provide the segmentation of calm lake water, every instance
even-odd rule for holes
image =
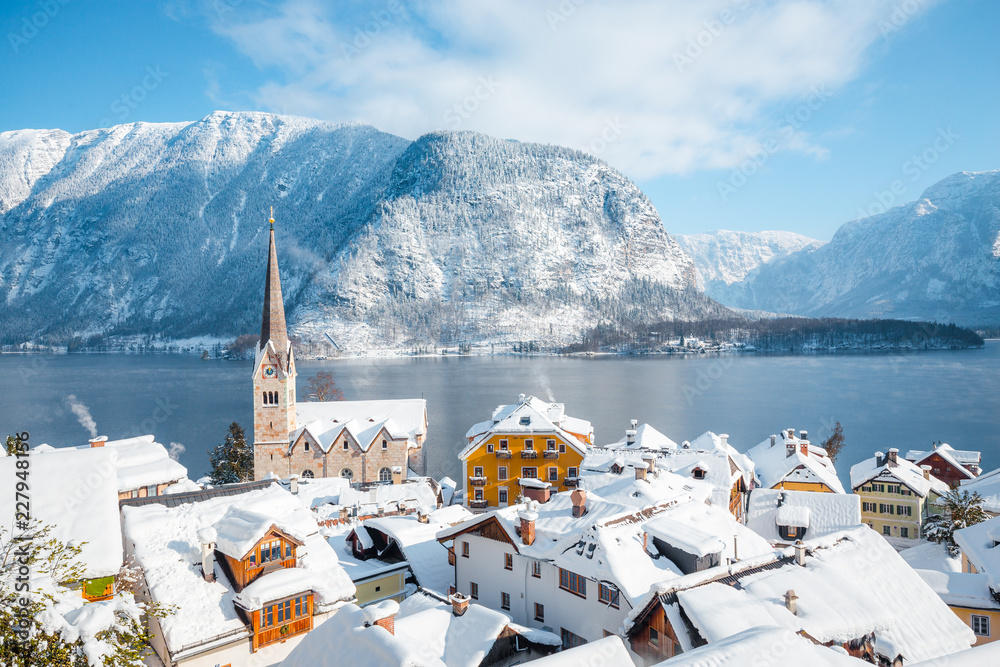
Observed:
[[[300,362],[298,394],[303,395],[307,378],[319,370],[331,370],[348,399],[425,397],[428,401],[429,426],[426,456],[429,475],[459,477],[456,455],[464,444],[464,433],[471,424],[487,419],[496,405],[514,401],[522,391],[564,402],[568,413],[592,421],[599,445],[619,440],[632,418],[649,423],[678,442],[693,439],[706,430],[730,434],[730,442],[743,451],[783,428],[806,429],[815,443],[828,435],[835,420],[842,422],[847,443],[838,466],[846,487],[850,465],[877,450],[924,448],[941,439],[955,447],[982,450],[985,470],[1000,467],[1000,342],[991,340],[983,350],[868,355],[692,357],[503,357],[360,359]],[[229,423],[237,420],[252,434],[251,362],[203,361],[195,357],[167,355],[125,356],[118,355],[0,356],[0,372],[7,382],[0,408],[0,434],[29,430],[32,444],[73,445],[86,443],[88,434],[70,407],[72,395],[90,411],[100,434],[115,438],[153,432],[161,443],[184,446],[180,458],[194,479],[208,471],[208,450],[223,439]]]

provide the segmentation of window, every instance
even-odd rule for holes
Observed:
[[[897,506],[896,509],[898,515],[903,516],[912,516],[912,507],[908,505],[903,506]]]
[[[345,440],[343,444],[343,451],[348,451],[349,449],[349,443]]]
[[[487,444],[486,449],[487,453],[494,453],[494,446],[492,443],[488,443],[490,444]]]
[[[260,612],[260,628],[265,628],[280,624],[305,616],[309,614],[308,595],[303,595],[295,598],[281,601],[261,608]]]
[[[512,570],[513,562],[512,554],[508,553],[504,553],[504,569],[508,570]]]
[[[485,500],[484,499],[483,490],[481,489],[476,489],[474,495],[474,500],[479,501]]]
[[[524,442],[524,449],[527,451],[532,451],[534,450],[534,446],[533,439],[526,439]]]
[[[536,602],[534,605],[534,619],[540,622],[544,622],[544,605]]]
[[[586,578],[570,571],[560,568],[560,588],[579,596],[586,598]]]
[[[573,648],[587,643],[585,639],[561,627],[562,648],[566,649]]]
[[[271,540],[263,543],[260,546],[260,564],[282,560],[281,540]]]
[[[649,627],[649,644],[654,647],[659,647],[659,633],[655,628]]]
[[[468,558],[469,556],[469,543],[467,542],[463,542],[462,545],[462,556]]]
[[[875,512],[875,503],[867,502],[862,502],[862,510],[865,512]]]
[[[508,448],[508,441],[505,439],[501,439],[499,442],[499,446],[502,451],[506,451]]]
[[[550,439],[546,441],[546,446],[547,450],[554,451],[556,443],[554,439]]]
[[[157,494],[157,489],[156,485],[151,485],[147,487],[147,497],[155,497]]]
[[[559,472],[557,467],[548,467],[548,481],[558,481],[558,472]]]
[[[470,582],[470,595],[472,599],[478,599],[479,591],[478,584],[474,582]]]
[[[341,471],[341,475],[340,476],[344,478],[351,479],[353,478],[353,470],[349,468],[346,468]],[[346,447],[346,442],[345,445]]]
[[[789,526],[784,528],[787,535],[787,539],[794,538],[798,536],[798,528],[794,526]]]
[[[561,453],[565,453],[566,451],[566,445],[562,443],[560,443],[559,448],[559,452]]]
[[[576,467],[569,467],[568,470],[568,477],[573,478],[577,478],[578,476],[578,468]]]
[[[388,467],[382,467],[379,472],[379,482],[388,482],[392,481],[392,470]]]
[[[307,470],[303,470],[300,476],[303,478],[307,478],[310,479],[314,478],[314,474],[312,470],[306,469]]]
[[[309,452],[310,450],[310,445],[308,441],[307,441],[305,442],[304,443],[304,451]]]
[[[507,466],[499,466],[498,469],[498,480],[508,480],[508,470]]]
[[[972,629],[977,636],[990,637],[989,619],[990,620],[988,616],[980,615],[971,615],[971,621]]]
[[[532,576],[536,578],[541,578],[541,563],[538,561],[532,561]]]
[[[883,526],[883,532],[882,530],[883,535],[887,536],[891,535],[891,528],[888,524]]]
[[[474,468],[474,472],[473,476],[479,478],[483,477],[484,475],[484,470],[482,466],[475,466]]]
[[[506,610],[510,610],[510,595],[505,592],[501,592],[501,609]]]
[[[387,450],[388,449],[388,445],[387,440],[383,439],[382,442],[382,448],[383,450]]]
[[[498,496],[499,496],[498,500],[500,504],[508,504],[508,491],[505,487],[498,490]]]
[[[537,478],[537,467],[522,467],[521,472],[521,477],[526,478]]]
[[[530,425],[531,421],[530,416],[527,415],[520,417],[519,424],[523,426],[526,426]]]
[[[619,608],[619,591],[615,588],[601,583],[599,586],[599,601],[613,608]]]
[[[692,472],[694,479],[703,480],[705,477],[705,471],[700,468],[694,468]]]
[[[909,536],[908,532],[909,532],[907,527],[901,527],[900,530],[900,537],[904,538],[908,538]]]

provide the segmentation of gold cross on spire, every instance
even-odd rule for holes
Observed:
[[[274,221],[273,212],[273,206],[271,206],[270,209],[270,217],[269,221],[272,228],[273,228]]]

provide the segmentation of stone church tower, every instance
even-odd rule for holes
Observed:
[[[255,479],[260,480],[272,471],[281,476],[287,476],[287,457],[290,433],[296,429],[296,374],[294,357],[287,334],[273,228],[274,220],[272,211],[268,260],[264,293],[261,333],[255,361],[253,379],[254,403],[254,467]]]

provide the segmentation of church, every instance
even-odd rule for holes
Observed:
[[[287,332],[275,242],[274,220],[272,215],[264,292],[260,341],[256,351],[253,376],[254,426],[254,478],[260,480],[271,474],[285,479],[295,475],[303,478],[324,477],[343,477],[357,483],[389,482],[400,483],[409,476],[424,473],[423,448],[427,430],[426,401],[421,399],[303,402],[296,401],[296,363],[293,348]]]

